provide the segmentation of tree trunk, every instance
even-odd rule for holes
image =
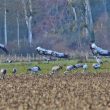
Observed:
[[[105,44],[109,44],[108,40],[107,29],[108,17],[107,7],[106,4],[106,0],[103,0],[104,13],[104,23],[103,21],[104,25],[103,23],[104,30],[103,28],[104,34],[103,35],[105,43]]]
[[[86,36],[89,36],[91,41],[95,41],[94,30],[93,25],[93,21],[92,16],[91,9],[90,5],[89,0],[85,0],[85,13],[86,27],[88,29],[85,29],[89,31],[88,32],[86,32],[90,34]]]
[[[7,13],[6,4],[6,0],[4,0],[4,11],[5,9],[4,18],[4,33],[5,41],[5,45],[7,45]]]
[[[29,17],[28,28],[28,34],[29,38],[28,36],[30,46],[32,46],[32,27],[31,23],[32,21],[32,17]]]
[[[17,40],[18,48],[20,48],[20,44],[19,31],[19,15],[17,11],[17,19],[16,17],[17,23]]]
[[[29,0],[29,12],[27,12],[26,5],[25,1],[23,0],[22,1],[22,2],[24,10],[25,19],[27,27],[28,33],[28,40],[31,47],[32,45],[32,24],[31,26],[32,20],[32,7],[31,0]]]
[[[75,17],[75,21],[77,29],[78,39],[78,46],[80,50],[82,46],[81,41],[80,28],[77,17],[76,11],[74,7],[72,7],[74,16]]]

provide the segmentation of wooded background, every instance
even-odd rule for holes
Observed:
[[[82,50],[87,51],[89,48],[89,44],[91,40],[95,38],[96,43],[101,47],[109,49],[110,45],[109,41],[110,41],[109,33],[110,27],[110,1],[108,0],[0,0],[0,43],[1,43],[5,44],[11,53],[20,53],[24,54],[34,52],[35,48],[38,46],[40,46],[44,48],[51,49],[63,52],[69,52],[77,50]]]

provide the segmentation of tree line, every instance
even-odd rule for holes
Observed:
[[[0,16],[0,39],[1,43],[2,43],[9,47],[9,49],[13,52],[17,52],[19,49],[19,52],[26,51],[28,52],[28,49],[32,50],[33,47],[39,46],[39,45],[50,49],[66,51],[74,50],[79,49],[88,49],[88,45],[91,40],[98,42],[99,44],[100,45],[109,47],[109,29],[110,25],[109,20],[109,12],[110,10],[109,1],[105,0],[52,0],[16,0],[12,1],[8,0],[1,0],[0,3]],[[102,39],[104,39],[104,43],[103,41]]]

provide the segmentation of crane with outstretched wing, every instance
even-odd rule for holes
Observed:
[[[97,55],[102,56],[110,56],[110,51],[103,49],[99,47],[94,43],[91,43],[90,46],[90,48],[94,56],[99,56]]]
[[[46,55],[55,57],[60,58],[68,58],[69,56],[67,54],[55,51],[46,49],[39,47],[37,47],[36,50],[38,53],[38,54],[42,55]]]
[[[9,52],[6,47],[2,44],[0,44],[0,49],[1,49],[7,54],[9,54]]]

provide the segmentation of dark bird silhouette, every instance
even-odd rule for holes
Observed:
[[[5,69],[1,69],[0,73],[1,71],[1,78],[4,79],[5,79],[6,73],[7,75],[7,70]]]
[[[12,73],[15,75],[17,73],[17,69],[15,68],[13,68]]]
[[[1,49],[7,54],[9,54],[9,52],[6,47],[2,44],[0,44],[0,49]]]

